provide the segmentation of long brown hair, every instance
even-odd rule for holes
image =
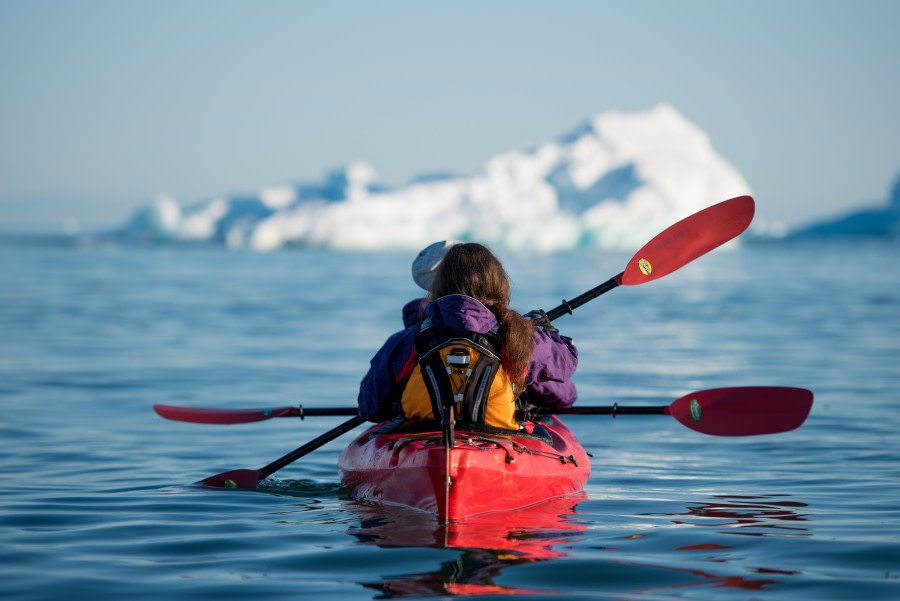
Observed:
[[[433,299],[452,294],[460,294],[472,297],[484,304],[497,318],[503,327],[503,338],[509,378],[519,392],[524,390],[524,381],[534,344],[533,323],[509,307],[511,292],[508,275],[497,257],[486,246],[476,243],[465,243],[452,246],[447,252],[437,270],[429,293]]]

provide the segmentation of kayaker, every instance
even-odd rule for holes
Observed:
[[[490,348],[499,346],[500,368],[491,383],[489,395],[481,412],[485,425],[507,429],[518,429],[524,418],[521,407],[525,392],[529,404],[555,408],[571,406],[578,395],[570,379],[577,366],[577,351],[571,339],[560,335],[541,312],[532,312],[529,319],[509,308],[510,292],[509,279],[501,263],[486,246],[475,243],[456,243],[449,247],[434,273],[429,296],[432,300],[424,308],[424,319],[391,336],[371,360],[370,370],[362,380],[358,401],[360,415],[371,421],[379,421],[401,415],[412,418],[433,418],[434,382],[422,377],[421,358],[427,354],[420,346],[427,335],[442,337],[468,337]]]

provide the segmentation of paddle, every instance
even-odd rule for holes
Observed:
[[[657,235],[634,255],[628,263],[625,270],[602,284],[569,301],[564,300],[562,304],[545,313],[551,321],[563,315],[572,313],[574,309],[599,296],[621,285],[638,285],[658,279],[675,271],[701,256],[738,236],[749,226],[755,211],[755,204],[751,196],[741,196],[715,204],[683,219]]]
[[[262,480],[291,463],[367,421],[363,418],[357,415],[331,430],[330,430],[280,458],[257,470],[247,469],[241,469],[224,472],[204,479],[196,483],[207,486],[233,488],[255,488]]]
[[[547,413],[573,415],[585,414],[589,415],[604,414],[612,415],[659,414],[670,415],[683,425],[691,429],[708,435],[725,436],[748,436],[780,433],[795,429],[804,423],[810,412],[813,402],[813,393],[806,389],[790,387],[749,386],[711,389],[692,393],[683,396],[666,406],[623,406],[601,407],[581,406],[545,411]]]
[[[771,434],[789,431],[799,427],[809,415],[813,400],[813,393],[807,389],[788,387],[749,386],[711,389],[687,394],[668,405],[656,406],[576,406],[564,409],[538,409],[540,414],[593,415],[670,415],[687,427],[706,434],[721,436],[742,436]],[[159,414],[167,419],[210,424],[230,424],[269,419],[274,417],[309,416],[339,416],[356,414],[357,408],[351,407],[312,410],[299,407],[285,407],[274,409],[212,409],[160,406],[155,406]],[[322,444],[331,440],[333,436],[324,440]],[[311,441],[303,449],[317,441]],[[247,419],[250,414],[255,419]],[[310,450],[322,445],[315,445]]]
[[[357,415],[357,408],[322,409],[318,408],[306,409],[301,406],[296,407],[258,408],[234,409],[200,408],[166,405],[153,405],[154,410],[162,417],[170,420],[196,423],[215,424],[235,424],[256,422],[278,417],[298,417],[302,419],[308,416],[348,416]]]

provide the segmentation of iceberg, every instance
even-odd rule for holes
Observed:
[[[863,237],[900,239],[900,176],[898,176],[889,194],[886,206],[867,207],[844,214],[835,218],[815,222],[792,233],[789,239],[834,238],[856,238]]]
[[[217,198],[185,207],[166,196],[137,211],[127,224],[113,235],[124,242],[151,243],[205,242],[264,251],[295,245],[351,250],[417,249],[440,239],[474,240],[516,250],[553,251],[587,247],[622,250],[637,248],[668,225],[717,201],[752,193],[742,174],[715,151],[707,134],[669,105],[663,103],[643,112],[607,112],[591,118],[558,139],[527,150],[512,150],[489,159],[478,174],[421,176],[400,187],[380,185],[375,167],[361,160],[326,174],[322,181],[265,187],[256,194]]]

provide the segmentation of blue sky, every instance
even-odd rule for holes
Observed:
[[[319,179],[326,170],[360,159],[370,162],[387,184],[400,184],[422,172],[475,173],[494,154],[555,139],[591,115],[610,110],[643,110],[664,100],[710,134],[714,147],[746,176],[757,198],[758,216],[795,223],[884,199],[900,168],[900,2],[885,0],[857,2],[827,0],[538,2],[534,1],[374,2],[96,1],[0,0],[0,231],[58,231],[66,217],[75,217],[87,228],[118,225],[135,209],[163,192],[187,204],[224,193],[251,192],[269,184]]]

